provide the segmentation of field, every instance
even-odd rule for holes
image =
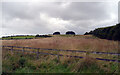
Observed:
[[[113,41],[102,39],[97,38],[90,35],[83,35],[71,36],[67,36],[64,35],[60,36],[54,36],[49,38],[45,38],[31,39],[15,40],[2,40],[2,44],[4,45],[13,46],[31,47],[40,48],[46,48],[59,49],[63,49],[78,50],[93,51],[108,52],[116,52],[117,54],[118,48],[118,43],[117,41]]]
[[[43,55],[39,55],[39,59],[36,59],[36,54],[32,53],[33,54],[28,53],[14,52],[10,53],[12,52],[3,49],[3,71],[4,73],[9,72],[15,72],[20,73],[25,72],[29,73],[34,72],[49,72],[53,73],[54,72],[58,73],[58,72],[62,73],[69,72],[73,73],[77,72],[82,73],[118,73],[119,63],[115,62],[111,62],[98,60],[94,59],[97,57],[97,58],[114,59],[116,60],[120,58],[116,55],[94,54],[88,53],[91,51],[105,52],[109,52],[118,53],[118,41],[114,41],[102,39],[97,38],[91,35],[82,35],[70,36],[62,35],[58,35],[56,36],[55,36],[47,38],[26,39],[18,40],[0,40],[2,43],[2,45],[11,46],[31,47],[36,48],[42,48],[57,49],[70,50],[74,50],[89,51],[86,53],[80,53],[74,52],[76,53],[69,52],[65,52],[47,51],[39,50],[42,52],[59,54],[68,55],[75,55],[84,57],[83,59],[66,57],[60,57],[60,59],[58,62],[57,57],[58,56]]]
[[[32,35],[30,36],[18,36],[6,37],[0,38],[1,39],[5,40],[14,39],[25,39],[34,38],[36,37]]]

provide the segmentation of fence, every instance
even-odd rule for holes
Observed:
[[[5,49],[13,51],[20,51],[25,52],[36,53],[37,58],[36,56],[37,60],[39,58],[39,54],[52,55],[58,56],[57,57],[57,58],[59,62],[59,57],[62,56],[70,57],[79,58],[83,58],[85,57],[78,56],[64,55],[60,54],[56,54],[50,53],[41,52],[38,50],[46,50],[57,51],[61,51],[74,52],[81,52],[85,53],[89,51],[85,51],[73,50],[63,50],[59,49],[61,50],[56,49],[52,49],[40,48],[24,47],[12,46],[1,46],[4,50]],[[119,57],[120,53],[114,53],[102,52],[98,52],[92,51],[88,53],[99,54],[104,54],[117,55],[118,55]],[[96,58],[94,59],[106,61],[119,62],[120,64],[120,60],[108,59]],[[35,51],[29,51],[24,49],[35,49]],[[23,50],[19,50],[17,49],[17,50],[13,48],[23,48],[21,49]],[[9,49],[7,49],[7,47],[11,48]],[[37,50],[37,51],[36,52],[36,50]]]

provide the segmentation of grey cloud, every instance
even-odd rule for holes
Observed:
[[[56,7],[56,9],[54,9],[50,10],[48,13],[53,16],[57,17],[58,15],[65,20],[71,20],[69,19],[75,20],[79,20],[94,19],[99,19],[97,20],[101,19],[99,20],[104,19],[102,20],[106,19],[106,15],[108,19],[110,15],[108,13],[110,12],[106,10],[110,8],[107,7],[107,3],[100,3],[102,2],[97,3],[87,2],[89,3],[85,2],[74,2],[72,3],[66,8],[60,8]],[[57,8],[57,11],[54,12],[54,10],[56,10]],[[49,6],[48,7],[49,9]]]
[[[5,30],[6,31],[2,34],[6,33],[10,33],[9,32],[11,29],[11,33],[16,33],[36,34],[41,33],[39,34],[52,33],[57,30],[63,33],[68,30],[72,30],[79,34],[83,34],[84,32],[89,31],[94,28],[99,27],[103,25],[113,24],[117,23],[117,5],[109,2],[108,3],[106,2],[73,2],[69,3],[61,2],[49,2],[37,3],[19,2],[7,2],[3,3],[3,11],[2,9],[3,15],[3,30]],[[46,14],[45,16],[43,15],[43,18],[40,18],[41,14],[40,16],[41,12],[42,14]],[[55,20],[58,18],[60,20]],[[111,15],[112,14],[114,15]]]

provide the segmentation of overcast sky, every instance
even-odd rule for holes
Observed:
[[[116,2],[3,2],[2,5],[2,35],[28,34],[51,34],[56,31],[58,31],[62,33],[63,34],[67,31],[73,31],[77,34],[83,34],[88,31],[93,30],[96,28],[101,27],[110,26],[115,24],[118,23],[118,3]]]

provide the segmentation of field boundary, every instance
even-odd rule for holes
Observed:
[[[40,48],[24,47],[12,46],[1,46],[0,47],[3,47],[1,48],[5,49],[13,51],[20,51],[25,52],[36,53],[37,57],[37,60],[39,58],[39,54],[52,55],[58,56],[57,57],[58,61],[59,60],[59,56],[73,57],[76,58],[83,58],[85,57],[77,56],[65,55],[59,54],[47,53],[43,52],[39,52],[39,50],[48,50],[59,51],[63,51],[76,52],[84,52],[85,53],[89,51],[85,51],[71,50],[63,50],[59,49],[61,50],[56,49],[52,49]],[[97,52],[93,51],[89,53],[100,54],[111,54],[118,55],[119,57],[120,53],[113,53],[101,52]],[[106,61],[119,62],[120,64],[120,60],[108,59],[98,58],[96,58],[94,59]],[[37,49],[37,51],[28,51],[24,49]],[[15,49],[13,48],[23,48],[21,50]],[[7,47],[11,48],[9,49],[7,49]]]
[[[36,39],[34,38],[15,38],[13,39],[0,39],[1,40],[19,40],[30,39]]]
[[[4,47],[10,47],[21,48],[34,49],[49,50],[58,51],[62,51],[75,52],[81,52],[86,53],[87,52],[95,54],[107,54],[116,55],[120,55],[120,53],[116,53],[108,52],[102,52],[90,51],[86,51],[74,50],[69,50],[57,49],[53,49],[43,48],[39,48],[27,47],[14,46],[1,46]]]

